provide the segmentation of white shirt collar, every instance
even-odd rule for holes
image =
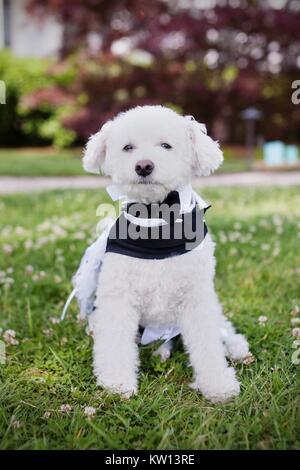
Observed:
[[[191,184],[189,183],[177,189],[179,194],[180,204],[180,215],[191,211],[195,207],[196,203],[201,210],[209,206],[192,188]],[[123,199],[129,202],[137,202],[132,200],[128,200],[126,196],[122,190],[120,185],[116,184],[112,184],[107,186],[106,190],[110,196],[113,201]]]

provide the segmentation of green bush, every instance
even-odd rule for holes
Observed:
[[[0,54],[0,79],[4,81],[6,86],[6,105],[0,106],[0,140],[1,146],[9,145],[40,144],[52,143],[60,147],[66,146],[72,143],[77,135],[73,131],[65,129],[62,121],[64,117],[74,111],[74,98],[67,96],[66,88],[74,81],[75,73],[71,64],[62,64],[58,67],[54,60],[31,58],[16,58],[7,50],[2,50]]]

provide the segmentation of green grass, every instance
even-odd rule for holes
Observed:
[[[50,148],[40,149],[28,149],[0,149],[0,176],[7,176],[81,176],[86,174],[82,168],[81,157],[81,152],[79,149],[65,150],[58,151]]]
[[[77,309],[75,303],[70,310],[70,318],[59,324],[52,324],[50,318],[59,316],[70,289],[70,279],[97,223],[96,208],[99,203],[108,200],[103,191],[59,192],[1,197],[0,203],[0,270],[15,281],[10,287],[0,284],[0,328],[15,330],[19,345],[7,346],[7,363],[0,366],[0,448],[6,449],[298,449],[300,444],[300,420],[299,416],[300,366],[292,364],[293,345],[291,311],[299,302],[299,222],[297,218],[300,202],[299,188],[258,190],[218,188],[203,191],[203,196],[214,205],[207,214],[208,225],[217,243],[217,268],[216,285],[225,310],[239,330],[248,337],[255,360],[252,364],[235,366],[242,385],[241,396],[228,404],[212,405],[189,387],[191,372],[185,352],[179,347],[170,360],[163,364],[150,354],[153,346],[141,349],[140,393],[128,402],[96,388],[92,370],[92,340],[76,319]],[[95,407],[98,411],[91,420],[83,414],[86,405]],[[66,414],[59,410],[62,404],[70,404],[73,410]],[[261,326],[257,320],[262,314],[268,317],[267,325]],[[24,273],[27,265],[34,266],[33,276]],[[53,336],[47,337],[44,330],[50,328]],[[42,418],[45,412],[51,413],[48,419]]]
[[[22,149],[0,149],[0,176],[79,176],[86,175],[82,168],[81,160],[82,150],[77,148],[68,150],[57,150],[49,148],[42,149],[40,148],[27,148]],[[246,150],[242,147],[224,147],[225,162],[220,169],[221,172],[231,172],[244,171],[248,170],[248,164],[246,158]],[[256,157],[261,159],[261,152],[257,149]]]

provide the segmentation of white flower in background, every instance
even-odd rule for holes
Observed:
[[[18,429],[22,426],[21,425],[20,421],[15,418],[15,416],[12,416],[11,421],[11,425],[14,429]]]
[[[57,317],[50,317],[50,322],[53,324],[58,324],[60,323],[60,319]]]
[[[226,232],[220,231],[219,234],[220,239],[220,243],[224,244],[227,243],[227,237],[225,233]]]
[[[277,257],[280,253],[281,249],[280,250],[280,246],[276,245],[278,246],[275,246],[273,251],[272,254],[273,257]]]
[[[24,242],[24,247],[26,251],[29,251],[33,246],[33,241],[29,239]]]
[[[260,248],[262,249],[260,250],[267,251],[271,249],[269,248],[271,248],[269,244],[262,244]]]
[[[242,226],[240,222],[235,222],[233,226],[235,228],[233,229],[239,230],[243,227]]]
[[[250,353],[243,359],[243,364],[245,365],[249,365],[253,363],[255,361],[255,357]]]
[[[276,229],[276,234],[281,235],[282,234],[284,230],[282,226],[277,226]]]
[[[32,265],[27,265],[25,268],[25,273],[26,275],[31,277],[33,275],[34,269]]]
[[[296,338],[299,338],[300,336],[300,328],[298,327],[294,328],[292,330],[292,336]]]
[[[295,305],[290,313],[292,317],[293,315],[294,317],[298,315],[300,311],[299,307],[297,304],[296,307]]]
[[[13,246],[9,244],[4,244],[3,247],[3,251],[6,255],[10,255],[13,251]]]
[[[263,326],[267,323],[268,319],[268,317],[266,316],[259,316],[258,321],[259,324]]]
[[[15,230],[16,235],[20,236],[24,236],[26,234],[26,230],[21,226],[17,226]]]
[[[44,336],[49,338],[52,337],[53,333],[53,330],[50,328],[46,329],[42,329],[44,330],[42,332]]]
[[[46,411],[43,415],[43,417],[41,417],[45,420],[48,420],[50,418],[51,414],[49,411]]]
[[[54,277],[54,281],[57,285],[58,284],[62,282],[62,278],[58,275],[55,275]]]
[[[84,409],[84,414],[89,418],[93,417],[96,413],[97,411],[94,407],[88,406],[87,405]]]
[[[84,240],[86,237],[85,233],[81,231],[79,232],[77,232],[73,234],[73,239],[78,240]]]
[[[4,341],[9,345],[18,345],[19,343],[19,342],[16,338],[16,333],[14,330],[10,329],[9,329],[4,332],[3,337]]]
[[[14,268],[12,267],[8,267],[6,271],[7,271],[8,274],[12,274],[14,272]]]
[[[294,326],[300,325],[300,319],[299,317],[295,317],[291,319],[291,323],[293,327]]]
[[[72,411],[72,406],[68,404],[63,404],[62,406],[61,404],[60,411],[61,411],[65,413],[70,413],[68,412]]]
[[[46,277],[46,273],[44,271],[40,271],[39,273],[39,277],[41,278],[45,278]]]
[[[62,337],[60,341],[60,345],[63,346],[65,346],[66,345],[68,341],[66,337]]]
[[[3,280],[6,276],[6,273],[4,271],[0,271],[0,282],[2,278]]]

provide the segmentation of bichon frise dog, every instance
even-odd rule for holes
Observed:
[[[181,238],[177,243],[152,239],[144,244],[130,245],[108,238],[108,247],[104,256],[98,281],[93,316],[94,344],[94,371],[97,378],[97,384],[111,391],[129,396],[137,392],[139,357],[136,337],[140,326],[147,329],[148,335],[156,331],[174,331],[157,352],[164,359],[170,355],[172,336],[180,332],[194,372],[194,382],[192,386],[213,402],[223,402],[239,394],[240,387],[233,368],[228,366],[226,356],[233,360],[241,360],[249,354],[247,340],[241,335],[236,333],[230,322],[224,317],[214,286],[215,263],[213,242],[201,217],[202,236],[201,241],[195,249],[185,249]],[[145,204],[147,210],[153,205],[158,205],[170,200],[181,205],[176,224],[182,224],[184,215],[199,213],[195,208],[200,201],[200,208],[207,209],[203,200],[190,189],[191,178],[197,175],[208,175],[219,167],[224,158],[218,144],[207,135],[205,126],[197,122],[190,116],[183,117],[171,110],[160,106],[141,106],[122,113],[104,125],[99,132],[91,137],[86,147],[83,162],[86,171],[96,173],[101,170],[111,177],[120,194],[126,196],[127,201]],[[125,221],[139,224],[138,214],[130,218],[128,213]],[[148,213],[140,221],[143,227]]]

